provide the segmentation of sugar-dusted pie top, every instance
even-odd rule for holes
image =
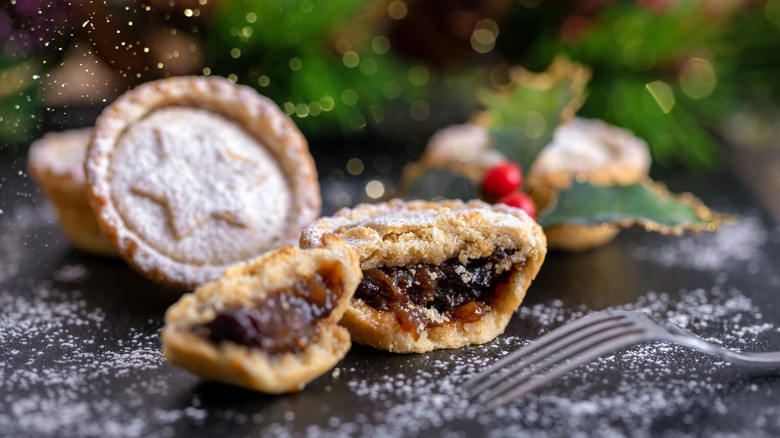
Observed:
[[[301,229],[319,214],[320,200],[315,168],[304,138],[291,121],[271,102],[248,87],[237,86],[222,78],[180,77],[145,84],[127,93],[105,110],[98,120],[86,163],[91,200],[104,232],[129,262],[153,279],[181,287],[191,287],[216,278],[230,265],[252,258],[296,239]]]
[[[541,186],[557,189],[569,187],[574,179],[583,179],[598,185],[627,184],[639,181],[648,175],[651,159],[647,144],[628,130],[609,125],[600,120],[575,118],[556,129],[553,140],[541,150],[527,176],[527,183],[532,188]],[[437,131],[428,143],[419,162],[409,168],[403,177],[414,178],[424,169],[432,167],[443,167],[479,182],[488,170],[506,159],[499,151],[491,148],[490,135],[486,129],[476,124],[451,125]]]
[[[483,128],[475,124],[468,123],[456,125],[451,125],[438,130],[427,143],[422,160],[429,164],[439,165],[443,167],[449,165],[468,164],[478,166],[486,169],[499,163],[506,159],[499,152],[488,148],[490,143],[489,133]]]
[[[179,261],[196,264],[228,264],[244,260],[285,242],[291,212],[292,190],[279,165],[264,145],[238,125],[220,115],[197,108],[170,107],[153,112],[121,136],[111,157],[110,176],[114,203],[126,226],[160,253]]]
[[[92,132],[92,127],[48,133],[31,144],[29,154],[29,164],[32,171],[40,174],[45,172],[58,177],[68,178],[75,184],[83,185],[85,181],[84,170],[84,160]]]
[[[582,178],[592,183],[604,185],[633,183],[647,176],[652,161],[645,141],[633,135],[630,131],[607,124],[600,120],[575,118],[556,129],[553,140],[541,152],[531,168],[528,178],[531,186],[545,186],[556,189],[568,186],[574,178]]]
[[[371,204],[362,204],[350,209],[342,209],[333,216],[318,219],[303,231],[300,241],[301,247],[318,247],[325,234],[336,234],[356,250],[360,258],[362,268],[367,269],[381,266],[394,267],[417,263],[428,263],[439,264],[452,257],[459,257],[463,260],[489,256],[495,249],[516,250],[526,253],[546,254],[546,242],[540,226],[522,210],[501,204],[494,206],[478,200],[464,202],[455,200],[435,202],[417,201],[406,202],[396,199],[385,203]]]
[[[303,231],[300,242],[302,248],[319,247],[334,233],[355,249],[365,276],[373,269],[404,267],[409,272],[421,269],[421,264],[440,265],[450,259],[457,258],[463,271],[454,270],[462,281],[467,283],[465,265],[471,260],[489,257],[498,251],[495,272],[508,271],[509,276],[492,291],[494,295],[488,306],[480,311],[476,319],[465,320],[445,318],[437,311],[408,302],[408,306],[416,310],[433,324],[421,324],[418,338],[409,329],[402,326],[395,312],[372,307],[363,298],[355,297],[340,324],[348,328],[355,342],[394,352],[425,352],[442,348],[457,348],[467,344],[488,342],[501,333],[521,302],[529,285],[537,273],[546,255],[546,239],[541,227],[522,210],[501,204],[492,206],[481,201],[443,201],[437,202],[415,201],[406,202],[397,199],[384,203],[359,205],[353,208],[340,210],[333,216],[318,219]]]

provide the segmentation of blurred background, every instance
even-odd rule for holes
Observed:
[[[506,86],[509,68],[520,65],[532,71],[542,71],[560,54],[592,71],[579,114],[626,127],[649,143],[656,166],[697,173],[718,170],[732,156],[722,145],[739,145],[738,158],[775,156],[780,125],[780,0],[351,0],[329,1],[305,0],[142,0],[2,0],[0,12],[0,149],[22,151],[44,132],[92,125],[100,110],[125,90],[145,81],[176,75],[219,75],[252,87],[275,101],[298,125],[310,141],[315,159],[328,160],[325,177],[335,184],[365,172],[389,176],[381,181],[383,190],[390,189],[403,164],[418,157],[427,139],[439,127],[465,121],[479,107],[475,90]],[[343,196],[336,204],[355,202]]]

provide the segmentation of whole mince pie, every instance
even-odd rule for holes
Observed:
[[[542,193],[570,188],[574,181],[585,181],[593,185],[606,186],[626,185],[647,180],[652,159],[647,143],[627,130],[610,125],[600,120],[575,117],[570,121],[561,125],[556,128],[553,141],[542,150],[528,173],[527,184],[530,192],[538,191]],[[603,245],[615,238],[621,229],[618,225],[605,223],[596,225],[568,224],[548,227],[545,231],[550,248],[579,252],[589,250]],[[543,201],[541,208],[546,208]]]
[[[167,311],[162,335],[163,353],[168,361],[207,379],[220,381],[268,393],[282,393],[300,390],[310,381],[326,372],[345,356],[351,345],[350,335],[346,329],[338,325],[361,278],[357,254],[337,236],[324,236],[322,248],[302,249],[290,246],[269,253],[251,262],[229,268],[221,278],[198,287],[194,292],[185,295]]]
[[[82,128],[57,132],[50,132],[31,144],[28,157],[28,168],[30,173],[56,210],[60,225],[71,244],[79,249],[93,254],[114,257],[118,256],[116,249],[103,235],[90,205],[84,171],[84,162],[86,153],[92,134],[92,128]]]
[[[386,203],[359,205],[351,209],[342,209],[333,216],[319,219],[306,228],[301,236],[300,247],[315,248],[321,246],[329,234],[338,235],[358,253],[363,277],[341,322],[356,342],[392,352],[422,352],[488,342],[502,333],[540,267],[546,255],[546,241],[540,226],[522,210],[504,205],[492,206],[481,201],[448,201],[434,202],[393,200]]]
[[[176,77],[143,84],[127,92],[104,110],[96,122],[85,165],[90,201],[102,231],[124,259],[151,279],[187,290],[219,277],[226,268],[296,241],[302,229],[319,215],[321,203],[316,170],[305,139],[290,118],[272,102],[249,87],[236,85],[220,77]]]

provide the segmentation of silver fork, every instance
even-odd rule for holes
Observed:
[[[560,327],[541,337],[528,346],[508,355],[469,379],[463,385],[471,395],[492,408],[503,406],[578,367],[594,360],[601,356],[635,344],[658,341],[680,344],[744,366],[769,369],[774,368],[780,370],[780,352],[750,353],[738,353],[707,342],[685,329],[644,312],[632,311],[605,311],[589,315]]]

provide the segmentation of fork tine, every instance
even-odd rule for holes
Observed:
[[[600,331],[597,329],[607,323],[623,318],[621,313],[614,312],[611,314],[604,312],[600,312],[587,316],[564,325],[550,332],[539,338],[529,345],[516,351],[511,353],[469,379],[461,385],[465,388],[476,385],[487,378],[492,376],[501,369],[516,363],[522,358],[535,354],[539,350],[544,349],[550,345],[554,345],[561,340],[566,340],[570,334],[586,330],[591,330]],[[474,388],[474,393],[478,388]]]
[[[489,408],[494,409],[501,407],[567,373],[582,365],[592,361],[601,356],[638,342],[637,338],[629,335],[624,335],[596,347],[577,356],[576,360],[561,364],[550,369],[532,380],[527,380],[523,383],[506,392],[498,398],[492,401],[488,405]],[[633,334],[639,333],[640,329],[634,329]],[[639,341],[648,340],[639,338]]]
[[[566,335],[558,337],[549,342],[543,343],[542,337],[537,342],[517,351],[512,360],[502,363],[497,367],[491,367],[492,376],[473,386],[469,392],[473,396],[495,386],[517,378],[517,375],[512,376],[516,370],[526,370],[543,362],[553,355],[578,344],[598,342],[598,336],[605,332],[608,337],[614,335],[615,330],[622,329],[631,324],[618,317],[618,319],[603,320],[579,330],[571,332]]]
[[[596,333],[577,333],[577,338],[567,339],[565,345],[558,345],[564,342],[559,342],[540,351],[537,359],[526,358],[513,367],[522,370],[517,374],[509,376],[505,371],[479,386],[483,391],[478,395],[478,399],[482,401],[496,397],[527,380],[537,373],[546,370],[589,350],[600,346],[613,340],[642,331],[627,322],[622,322],[618,325],[612,325],[596,332],[597,326],[588,331]],[[476,396],[476,390],[471,394]]]

